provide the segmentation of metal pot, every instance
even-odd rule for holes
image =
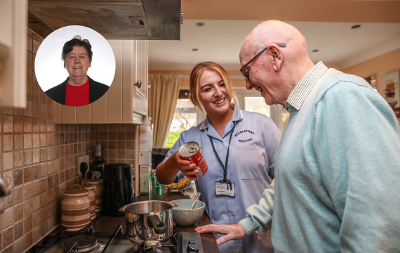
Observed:
[[[132,203],[124,206],[119,209],[120,212],[125,212],[126,222],[126,230],[127,238],[133,243],[137,245],[148,246],[155,246],[160,242],[167,241],[173,232],[173,227],[172,208],[176,206],[175,204],[170,202],[152,200],[154,201],[144,201]]]

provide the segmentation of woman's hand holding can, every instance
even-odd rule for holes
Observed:
[[[191,163],[189,164],[194,164],[196,169],[193,168],[193,171],[196,171],[195,177],[197,178],[202,176],[208,171],[208,167],[202,154],[200,145],[196,142],[192,141],[184,144],[179,148],[178,155],[180,159],[189,161]]]
[[[184,175],[191,180],[196,180],[196,175],[198,172],[198,171],[196,168],[195,170],[196,166],[194,163],[190,163],[190,161],[186,160],[181,158],[178,153],[179,152],[178,150],[175,154],[177,166],[179,170],[181,170]]]

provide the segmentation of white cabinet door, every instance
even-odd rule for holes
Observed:
[[[116,64],[116,70],[113,82],[105,95],[101,98],[90,105],[78,107],[71,107],[59,105],[56,108],[56,123],[83,123],[87,124],[112,123],[126,123],[143,124],[143,118],[147,115],[148,107],[147,96],[148,60],[147,41],[123,40],[110,40],[109,43],[114,53]],[[141,79],[142,84],[141,88],[135,88],[134,83]]]
[[[142,41],[137,41],[137,75],[136,79],[134,83],[134,109],[133,109],[135,116],[146,117],[148,113],[148,102],[147,100],[148,96],[147,92],[148,86],[148,46],[148,42],[144,40],[140,40]]]
[[[122,66],[123,71],[122,75],[123,93],[123,123],[133,123],[133,111],[135,98],[135,94],[133,86],[137,76],[137,41],[124,41],[123,54],[123,68]]]
[[[148,41],[138,41],[138,47],[137,56],[138,60],[137,73],[137,81],[142,83],[140,87],[135,86],[135,90],[137,94],[138,98],[135,102],[135,109],[141,114],[147,116],[148,112],[148,104],[147,100],[148,96],[148,47]]]
[[[26,107],[26,89],[27,44],[27,0],[0,0],[0,29],[1,33],[0,40],[0,106],[9,107]]]

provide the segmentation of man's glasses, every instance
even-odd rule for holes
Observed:
[[[245,72],[245,68],[259,56],[265,51],[268,49],[269,45],[266,47],[261,51],[257,54],[248,62],[240,69],[241,73],[245,76],[244,77],[250,81],[249,75],[250,71],[250,67],[247,72],[246,70]],[[280,44],[276,44],[280,47],[284,47],[287,45],[284,43],[278,43]]]

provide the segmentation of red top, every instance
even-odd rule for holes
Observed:
[[[82,85],[78,86],[74,86],[70,85],[67,81],[66,92],[65,105],[70,106],[79,106],[88,105],[89,103],[89,78],[86,83]]]

